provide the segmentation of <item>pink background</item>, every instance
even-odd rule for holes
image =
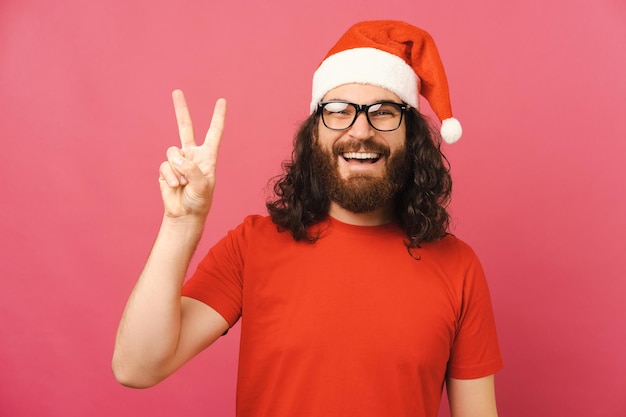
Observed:
[[[625,136],[623,122],[626,117],[626,4],[621,0],[520,1],[485,0],[469,2],[398,0],[237,2],[163,1],[0,0],[0,132],[2,143],[0,225],[0,416],[233,416],[238,327],[160,386],[142,392],[121,387],[112,378],[110,362],[116,326],[126,300],[150,248],[163,210],[157,184],[158,168],[167,147],[178,142],[170,95],[172,88],[184,89],[198,130],[203,137],[217,96],[229,99],[229,115],[220,159],[217,198],[200,248],[202,252],[249,213],[264,211],[267,179],[279,172],[280,162],[288,156],[295,126],[307,115],[312,72],[331,45],[356,20],[397,17],[427,29],[436,39],[448,74],[455,112],[466,132],[459,144],[444,147],[454,173],[454,232],[476,248],[488,273],[506,367],[496,378],[501,416],[626,416],[626,257]]]

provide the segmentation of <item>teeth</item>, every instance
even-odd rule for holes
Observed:
[[[343,154],[343,157],[347,159],[357,159],[361,160],[370,159],[377,159],[381,156],[377,153],[372,153],[352,152],[347,152]]]

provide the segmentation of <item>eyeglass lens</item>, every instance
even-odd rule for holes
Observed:
[[[355,121],[361,111],[366,112],[367,119],[370,125],[374,128],[381,131],[391,131],[397,129],[400,125],[402,118],[403,110],[400,104],[388,102],[377,103],[360,106],[352,103],[344,102],[328,102],[322,104],[322,116],[324,124],[330,129],[337,130],[343,130],[349,128]]]

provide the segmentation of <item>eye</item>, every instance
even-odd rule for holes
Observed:
[[[347,111],[350,106],[348,103],[340,102],[329,102],[324,105],[324,110],[330,113],[343,113]]]
[[[349,103],[343,102],[329,102],[324,105],[324,114],[328,117],[347,119],[353,118],[355,114],[355,110],[354,106]]]
[[[378,103],[373,105],[369,108],[368,112],[370,116],[382,118],[389,117],[397,117],[400,112],[399,108],[395,104],[389,103]]]

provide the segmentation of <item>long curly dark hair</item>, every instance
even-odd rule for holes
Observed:
[[[410,109],[406,114],[406,147],[407,155],[411,155],[409,175],[402,190],[397,193],[394,203],[395,218],[400,227],[406,232],[408,249],[420,247],[420,243],[434,241],[441,238],[447,233],[450,219],[447,209],[450,200],[452,183],[448,161],[442,153],[440,136],[435,133],[425,118],[416,109]],[[289,231],[296,240],[316,241],[319,236],[310,234],[309,227],[327,217],[331,202],[324,188],[314,174],[312,163],[312,151],[317,131],[319,117],[317,113],[310,116],[302,123],[294,139],[294,148],[290,160],[283,162],[283,174],[271,180],[275,197],[267,201],[266,206],[273,221],[282,231]]]

